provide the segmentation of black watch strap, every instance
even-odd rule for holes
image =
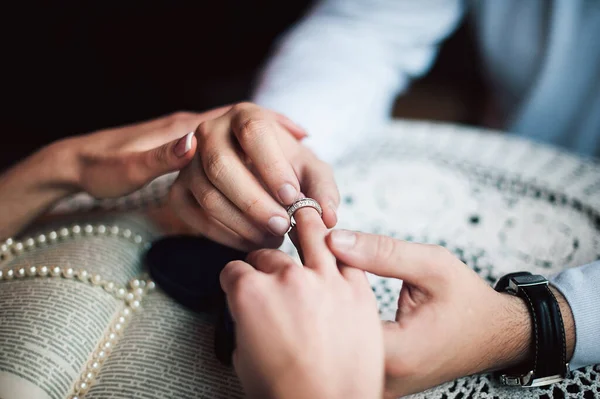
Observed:
[[[525,272],[507,274],[499,280],[494,288],[498,291],[510,293],[523,299],[527,305],[532,319],[532,357],[524,364],[513,369],[501,371],[498,376],[501,382],[506,385],[521,386],[537,386],[546,385],[560,381],[566,377],[569,368],[566,358],[566,342],[563,321],[558,302],[548,286],[548,282],[544,277]]]

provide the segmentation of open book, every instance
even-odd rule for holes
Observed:
[[[3,244],[0,283],[0,399],[62,399],[74,397],[94,398],[240,398],[244,396],[233,369],[220,364],[214,355],[213,342],[214,326],[210,319],[181,307],[158,288],[150,290],[152,283],[144,278],[141,256],[150,241],[158,235],[157,229],[140,215],[131,214],[93,219],[88,217],[77,225],[75,221],[40,227],[29,233],[31,238]]]

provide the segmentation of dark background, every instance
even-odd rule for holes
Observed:
[[[2,81],[3,112],[0,121],[3,143],[0,147],[0,170],[16,162],[42,146],[59,138],[149,119],[179,110],[198,111],[249,98],[256,74],[270,53],[274,40],[303,15],[312,1],[283,2],[276,0],[241,1],[223,0],[219,1],[127,2],[20,2],[2,10],[6,21],[2,29],[2,62],[4,71]],[[478,71],[477,56],[467,20],[459,30],[445,43],[435,66],[425,78],[416,82],[407,94],[398,100],[394,113],[396,117],[441,120],[478,124],[484,90]]]

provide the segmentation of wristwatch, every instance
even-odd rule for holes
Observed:
[[[533,357],[523,364],[513,368],[497,372],[496,375],[502,384],[512,386],[532,387],[548,385],[558,382],[566,378],[569,373],[569,365],[566,360],[566,342],[563,321],[558,302],[549,288],[547,279],[540,275],[534,275],[528,272],[519,272],[505,275],[496,283],[494,290],[508,293],[524,299],[532,318],[532,349]]]

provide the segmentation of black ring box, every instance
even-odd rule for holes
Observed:
[[[160,288],[168,295],[187,308],[195,312],[213,315],[216,323],[214,341],[214,349],[217,359],[222,363],[229,366],[232,362],[232,354],[235,347],[235,333],[234,324],[228,309],[225,295],[220,286],[219,277],[220,273],[227,263],[234,260],[245,260],[247,253],[220,244],[202,237],[187,235],[162,237],[153,243],[145,255],[145,261],[151,277]]]

